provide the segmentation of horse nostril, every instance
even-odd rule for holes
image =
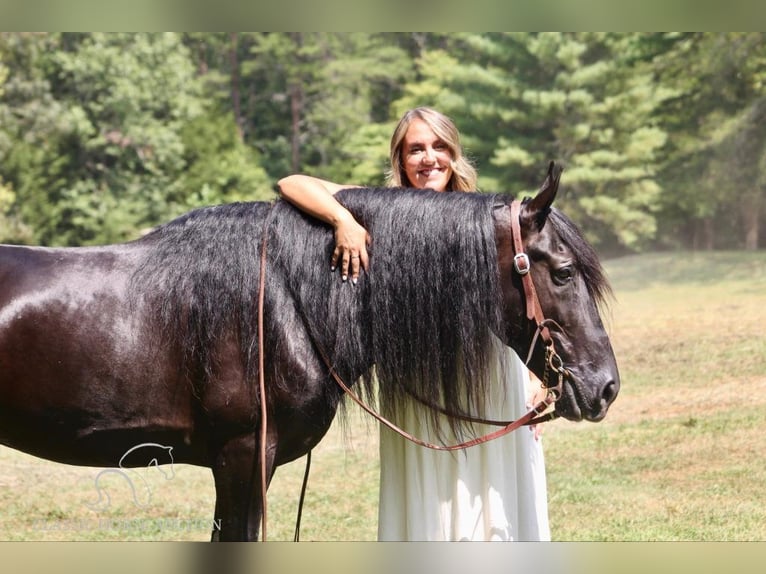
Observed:
[[[609,405],[617,397],[619,386],[615,381],[611,381],[605,385],[602,392],[602,398],[606,405]]]

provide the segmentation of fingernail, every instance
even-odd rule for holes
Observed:
[[[348,277],[347,275],[343,275],[342,278],[342,279],[344,282],[347,281]]]
[[[356,285],[357,285],[358,280],[356,279],[358,278],[353,278],[352,281],[353,284]]]
[[[336,266],[331,266],[331,272],[334,272],[336,270]]]

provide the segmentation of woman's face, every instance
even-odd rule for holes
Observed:
[[[402,148],[402,163],[409,182],[416,188],[429,188],[438,191],[445,191],[453,171],[451,165],[452,157],[448,145],[437,136],[424,120],[416,118],[411,123],[404,137]]]

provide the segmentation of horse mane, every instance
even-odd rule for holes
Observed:
[[[268,203],[234,203],[196,209],[158,227],[135,243],[146,247],[143,257],[133,275],[131,294],[146,293],[144,303],[149,306],[157,328],[155,335],[160,340],[175,342],[181,353],[181,367],[195,384],[204,385],[212,376],[218,364],[213,352],[216,342],[233,329],[240,346],[240,354],[248,381],[257,381],[257,299],[259,276],[259,248],[265,216],[269,208]]]
[[[342,190],[335,196],[371,234],[370,265],[356,286],[341,282],[338,272],[331,274],[328,267],[335,240],[330,229],[281,202],[276,203],[269,243],[281,239],[288,254],[275,263],[282,270],[314,339],[346,382],[358,379],[368,400],[378,399],[381,412],[392,418],[414,395],[454,412],[479,412],[498,364],[496,332],[500,332],[499,282],[492,213],[495,196],[470,193],[448,193],[390,188]],[[438,432],[440,415],[433,409],[422,410]],[[463,423],[451,418],[452,429],[459,433]],[[374,373],[369,370],[370,363],[375,365]]]
[[[157,295],[150,303],[162,331],[183,349],[186,369],[201,371],[203,382],[215,371],[216,359],[209,350],[223,334],[235,329],[249,386],[257,380],[257,310],[260,246],[265,218],[269,219],[266,295],[272,320],[298,313],[313,342],[348,383],[358,379],[368,399],[378,397],[380,410],[392,417],[411,393],[455,412],[468,411],[482,405],[496,361],[493,354],[500,321],[498,277],[492,214],[493,195],[386,189],[355,189],[336,196],[371,233],[370,267],[355,287],[328,269],[334,242],[332,229],[283,202],[230,204],[195,210],[154,230],[140,241],[150,247],[132,280],[155,285]],[[286,389],[296,381],[273,380],[269,383]]]
[[[288,329],[306,330],[314,351],[324,354],[346,383],[358,382],[365,396],[391,418],[415,395],[452,412],[480,412],[498,365],[498,340],[493,333],[501,333],[499,281],[492,209],[509,198],[477,193],[440,193],[424,190],[386,189],[353,189],[335,195],[371,234],[370,265],[356,285],[341,281],[339,272],[330,273],[329,264],[334,245],[333,229],[281,200],[270,203],[237,203],[197,209],[159,227],[138,242],[147,248],[132,280],[154,296],[147,301],[164,338],[174,341],[183,354],[183,363],[197,385],[204,385],[216,371],[215,343],[226,335],[236,337],[246,378],[257,407],[257,313],[260,255],[264,224],[268,220],[266,338],[273,337],[281,321],[292,321]],[[570,219],[553,209],[548,220],[578,258],[578,266],[595,297],[601,300],[609,289],[597,257]],[[302,383],[287,379],[280,368],[268,373],[269,384],[289,392]],[[438,431],[440,415],[431,408],[422,412]],[[451,428],[460,435],[464,423],[450,418]],[[276,342],[283,349],[287,341]]]
[[[369,229],[373,239],[370,275],[374,360],[380,381],[381,409],[394,415],[413,394],[454,412],[482,412],[492,377],[497,371],[497,340],[493,333],[499,333],[501,324],[499,278],[493,216],[494,196],[474,193],[444,193],[400,190],[382,194],[371,194],[368,198],[349,193],[349,199],[362,202],[349,208],[363,220],[370,219]],[[436,410],[423,411],[438,431]],[[451,422],[455,432],[461,428],[454,418]],[[396,209],[391,209],[392,193],[396,199]]]

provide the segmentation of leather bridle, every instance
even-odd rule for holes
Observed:
[[[563,388],[563,379],[572,377],[570,371],[563,366],[563,362],[555,349],[555,345],[548,325],[558,326],[555,321],[545,318],[531,275],[531,263],[525,251],[521,234],[521,201],[515,200],[510,204],[511,218],[511,227],[514,256],[514,269],[521,277],[525,297],[526,317],[536,326],[525,363],[528,365],[532,357],[538,337],[542,338],[545,348],[545,365],[542,383],[548,392],[548,396],[553,396],[553,403],[560,398]],[[549,382],[551,372],[556,374],[557,382],[552,387]]]

